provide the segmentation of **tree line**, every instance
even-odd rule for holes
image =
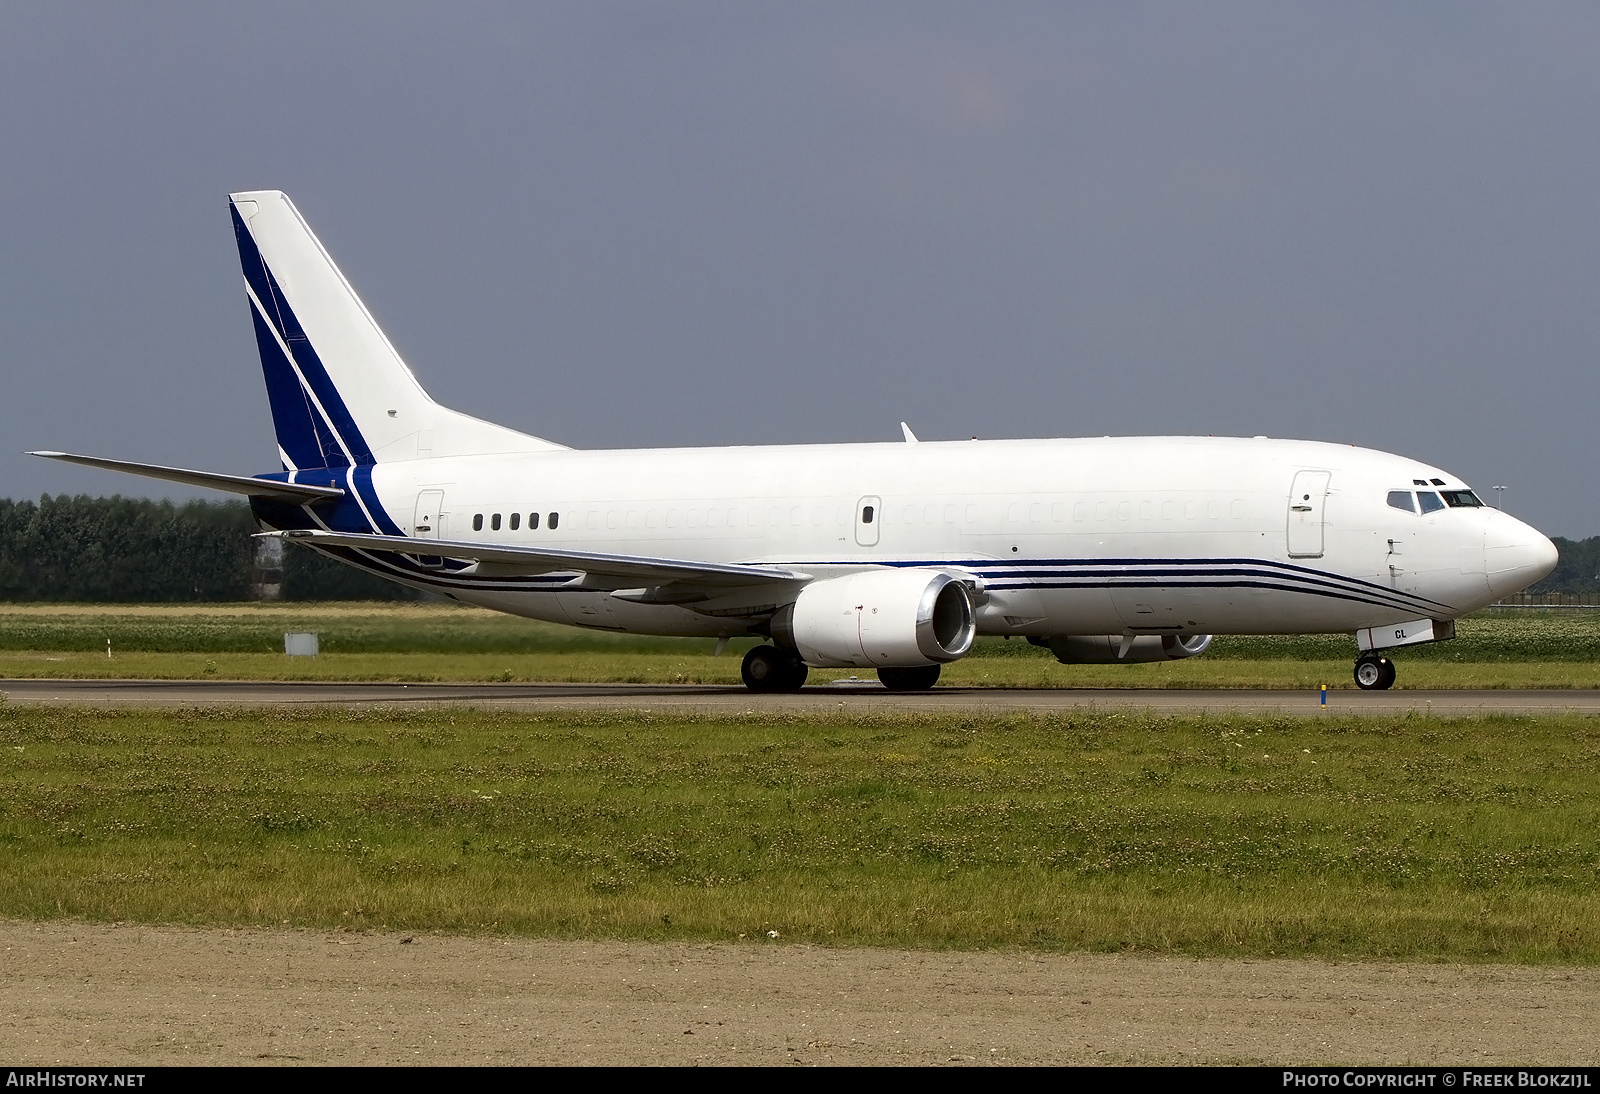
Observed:
[[[1529,589],[1528,593],[1556,593],[1591,596],[1600,595],[1600,535],[1580,540],[1570,540],[1563,537],[1551,537],[1558,550],[1559,558],[1555,571]]]
[[[257,564],[257,524],[243,501],[173,503],[140,498],[43,495],[38,502],[0,500],[0,601],[117,602],[192,602],[249,600],[264,578],[279,578],[282,600],[380,600],[415,599],[415,592],[303,549],[288,547],[282,552],[281,573],[263,573]]]
[[[135,498],[43,495],[38,502],[0,500],[0,601],[185,602],[246,600],[258,591],[264,576],[256,558],[255,523],[246,504],[239,501],[175,503]],[[288,547],[283,551],[280,596],[286,600],[391,600],[416,598],[418,593],[303,549]],[[1599,536],[1577,541],[1555,537],[1561,558],[1555,571],[1529,592],[1600,595],[1600,540]]]

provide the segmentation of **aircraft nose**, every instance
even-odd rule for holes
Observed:
[[[1551,540],[1527,524],[1501,513],[1495,513],[1485,533],[1485,573],[1490,590],[1499,598],[1521,591],[1553,571],[1558,561],[1558,552]]]

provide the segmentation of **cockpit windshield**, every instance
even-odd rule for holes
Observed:
[[[1429,514],[1447,508],[1466,508],[1483,507],[1484,503],[1470,490],[1409,491],[1405,490],[1394,490],[1387,493],[1386,502],[1389,507],[1413,513]]]

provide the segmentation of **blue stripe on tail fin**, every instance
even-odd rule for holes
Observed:
[[[256,301],[249,301],[249,305],[277,440],[287,470],[327,466],[323,445],[317,435],[317,417],[295,372],[279,345],[274,329],[257,309]],[[257,302],[266,290],[266,272],[258,252],[237,210],[229,205],[245,278]]]
[[[318,436],[317,417],[287,359],[282,353],[274,333],[252,303],[250,306],[278,444],[286,471],[329,466],[322,441]],[[344,464],[341,453],[336,467]]]
[[[278,443],[286,459],[298,469],[373,464],[375,458],[263,257],[236,207],[229,204],[243,272],[252,299],[251,310]]]
[[[262,190],[230,194],[231,216],[252,309],[260,354],[284,462],[295,469],[360,467],[448,456],[550,450],[561,446],[442,407],[429,397],[297,210],[282,192]]]

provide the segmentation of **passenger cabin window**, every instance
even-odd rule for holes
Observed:
[[[530,530],[535,530],[539,528],[540,522],[540,514],[537,512],[530,512],[528,519],[528,526]]]
[[[473,520],[473,531],[481,531],[483,527],[483,514],[475,514]]]
[[[1482,507],[1484,503],[1471,491],[1441,491],[1440,493],[1446,505],[1452,507]]]
[[[491,516],[491,530],[497,531],[500,530],[502,521],[501,514],[496,513]]]
[[[1412,513],[1416,512],[1413,496],[1410,491],[1399,490],[1387,492],[1387,504],[1393,508]]]
[[[519,528],[520,520],[520,513],[512,513],[509,518],[509,526],[511,530],[516,530]]]
[[[1436,493],[1429,491],[1418,491],[1417,495],[1421,506],[1421,512],[1425,514],[1445,509],[1445,504]]]
[[[548,529],[553,530],[557,529],[559,522],[559,513],[553,512],[549,514],[548,525]]]

